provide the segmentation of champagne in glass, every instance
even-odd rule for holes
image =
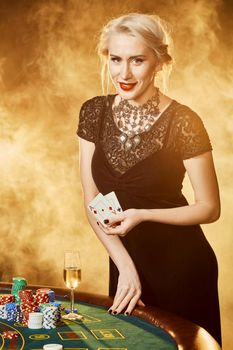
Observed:
[[[81,316],[74,313],[74,291],[78,286],[81,281],[81,268],[80,255],[79,251],[75,251],[69,250],[71,251],[65,251],[64,256],[64,268],[63,275],[64,281],[66,285],[71,291],[71,310],[69,314],[68,314],[66,318],[71,319],[79,319],[82,317]]]
[[[64,268],[64,280],[67,287],[67,288],[72,289],[76,289],[81,281],[81,269],[70,267],[66,268]]]

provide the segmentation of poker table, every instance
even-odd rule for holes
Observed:
[[[75,306],[84,319],[74,321],[68,320],[64,320],[54,329],[49,330],[45,329],[41,329],[33,330],[19,323],[15,323],[0,319],[0,349],[19,350],[23,349],[38,350],[42,350],[45,344],[62,344],[65,350],[140,350],[212,350],[220,350],[220,347],[210,334],[202,328],[192,323],[166,311],[153,307],[137,307],[131,316],[109,314],[107,310],[112,304],[112,299],[106,296],[81,292],[75,292]],[[56,298],[65,307],[70,306],[69,301],[68,290],[63,288],[58,288],[49,286],[55,292]],[[11,339],[4,339],[2,335],[4,331],[15,330],[19,337]],[[11,288],[11,284],[0,282],[0,294],[6,293],[10,293]],[[29,285],[28,289],[48,288],[48,286],[33,286]]]

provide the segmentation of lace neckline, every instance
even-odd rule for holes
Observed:
[[[160,113],[158,117],[155,121],[150,130],[146,131],[146,130],[141,133],[142,134],[148,133],[149,132],[153,130],[165,117],[170,109],[170,107],[176,102],[173,98],[170,103],[167,105],[165,107]],[[109,101],[107,111],[108,109],[108,114],[110,119],[114,125],[115,129],[117,130],[118,134],[121,134],[122,132],[117,125],[114,119],[113,114],[112,106],[115,98],[118,95],[116,94],[110,94],[112,95],[107,95],[108,101]],[[110,98],[110,102],[109,100]]]

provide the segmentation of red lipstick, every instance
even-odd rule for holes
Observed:
[[[119,84],[122,90],[127,91],[131,90],[137,83],[125,83],[119,82]]]

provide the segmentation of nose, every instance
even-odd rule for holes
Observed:
[[[124,80],[126,80],[132,77],[132,73],[131,71],[129,62],[123,62],[121,68],[121,78]]]

